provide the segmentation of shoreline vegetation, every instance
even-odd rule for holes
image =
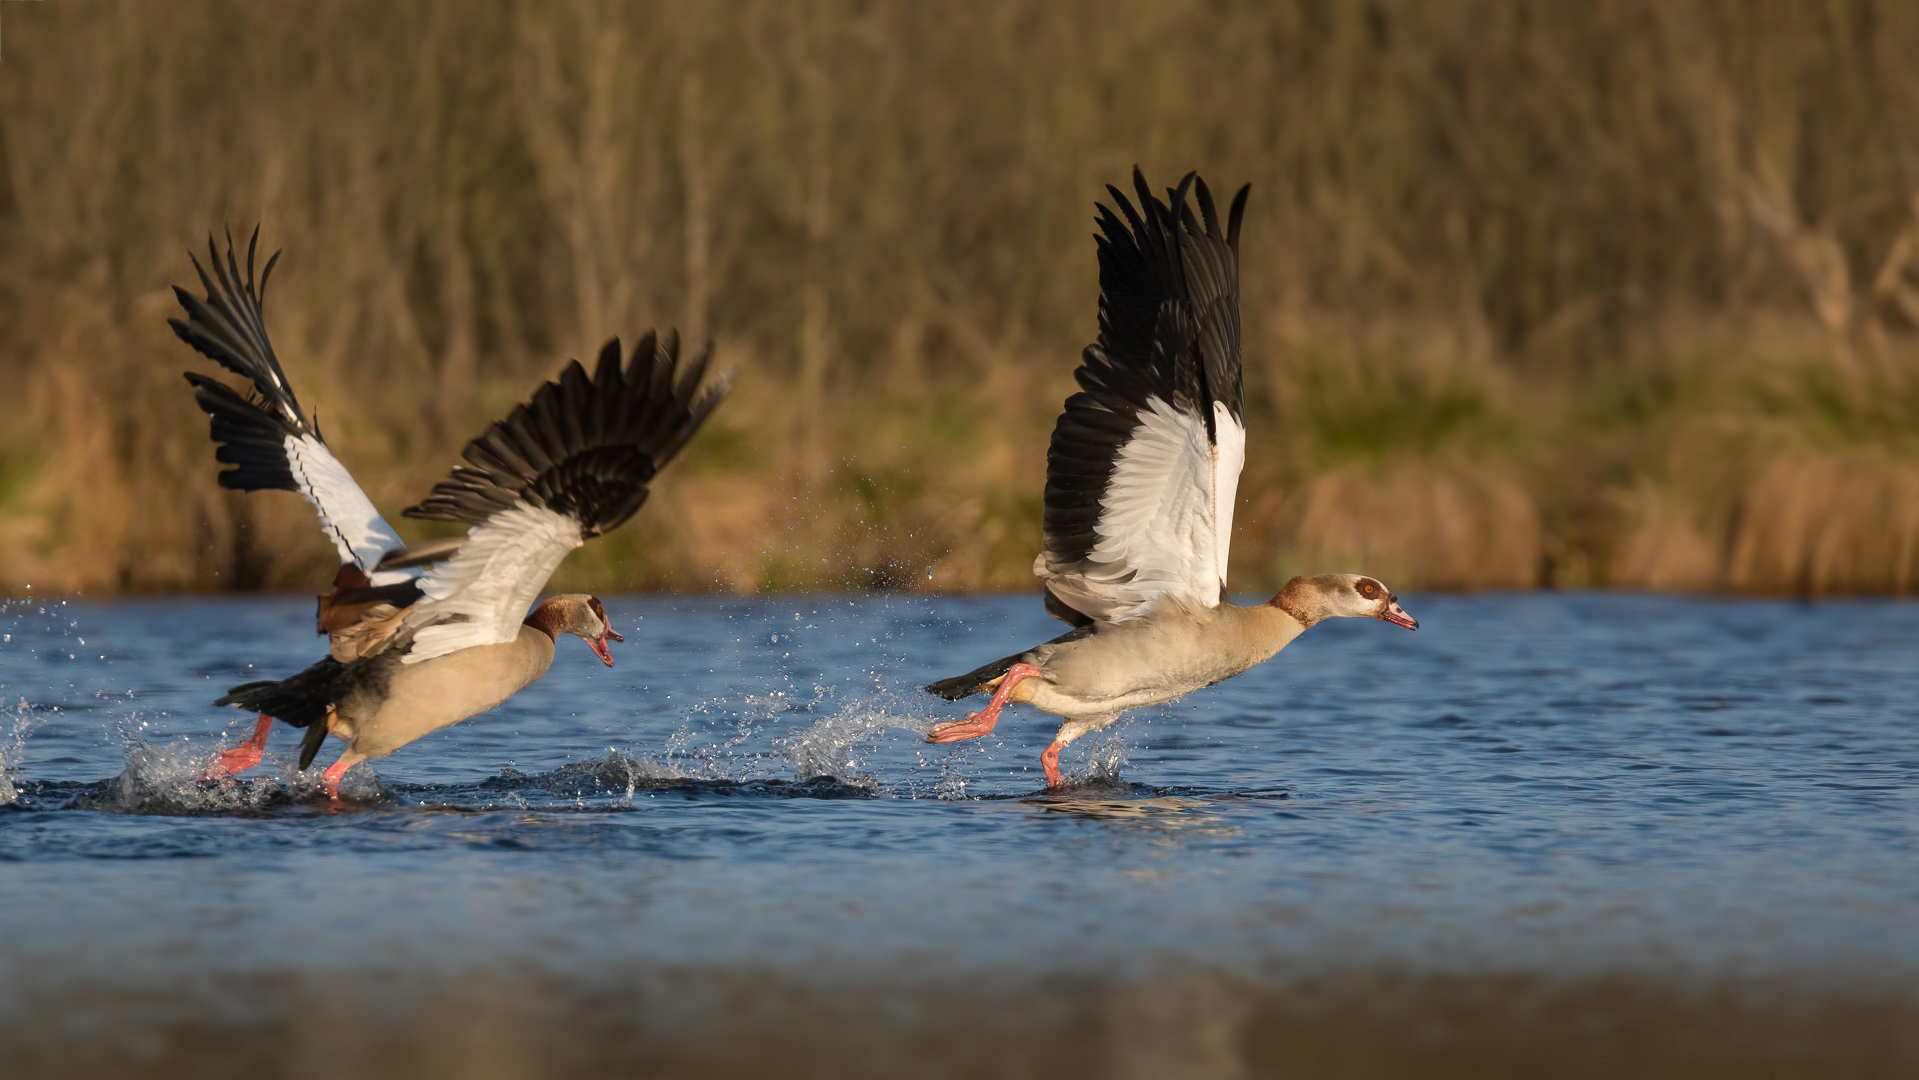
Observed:
[[[1403,590],[1562,586],[1820,595],[1919,591],[1919,137],[1919,6],[1892,0],[1823,3],[1618,0],[1551,8],[1483,0],[1241,3],[1071,0],[996,5],[750,0],[725,5],[316,1],[298,5],[7,4],[0,95],[0,592],[111,594],[322,587],[335,563],[297,495],[221,492],[204,422],[179,372],[211,369],[165,327],[210,228],[283,251],[265,305],[277,353],[336,452],[410,540],[445,534],[395,516],[451,467],[462,444],[571,358],[666,325],[717,342],[716,363],[741,369],[736,391],[631,524],[567,560],[557,590],[1032,589],[1047,435],[1096,320],[1092,203],[1139,164],[1159,187],[1196,168],[1220,191],[1254,185],[1241,247],[1248,434],[1230,585],[1252,593],[1306,570],[1364,570]]]

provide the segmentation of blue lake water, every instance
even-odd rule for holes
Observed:
[[[1079,741],[1062,758],[1072,789],[1046,796],[1037,760],[1056,724],[1015,706],[992,737],[948,748],[918,737],[977,703],[942,703],[916,688],[1055,634],[1033,597],[608,598],[617,668],[567,638],[548,677],[506,704],[350,774],[344,808],[291,768],[299,734],[277,730],[265,764],[233,781],[202,780],[213,752],[250,732],[251,716],[209,705],[229,684],[294,671],[319,655],[308,597],[7,602],[0,612],[0,1034],[12,1058],[172,1075],[228,1060],[292,1076],[352,1063],[414,1075],[536,1075],[560,1064],[688,1075],[1039,1072],[1079,1066],[1118,1076],[1271,1074],[1389,1075],[1456,1055],[1465,1076],[1586,1055],[1590,1073],[1899,1075],[1919,1060],[1919,605],[1538,594],[1407,598],[1418,634],[1367,621],[1326,623],[1253,672]]]

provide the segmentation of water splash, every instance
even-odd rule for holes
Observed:
[[[803,729],[796,729],[784,738],[774,740],[774,746],[784,753],[796,782],[825,778],[872,789],[879,785],[873,777],[860,772],[863,758],[873,751],[878,735],[896,728],[920,737],[928,726],[925,717],[916,715],[899,694],[883,694],[844,706]]]
[[[940,770],[935,786],[935,794],[937,798],[947,801],[958,801],[968,798],[969,772],[958,765],[960,758],[954,755],[948,755],[940,764]]]
[[[1129,760],[1130,745],[1125,736],[1126,725],[1122,723],[1098,732],[1086,739],[1086,772],[1080,781],[1087,783],[1124,783],[1120,772]]]
[[[676,778],[696,780],[740,780],[769,775],[758,755],[741,751],[760,731],[760,725],[740,707],[770,714],[786,706],[774,696],[748,696],[735,704],[717,699],[695,706],[666,742],[662,762],[656,766]],[[696,717],[720,713],[720,723],[728,729],[728,734],[716,736],[712,728],[698,723]]]
[[[0,723],[6,726],[5,734],[0,734],[0,806],[12,805],[19,800],[20,794],[12,778],[23,760],[25,737],[33,721],[33,709],[23,697],[10,712],[11,720],[6,720],[0,713]]]
[[[714,699],[693,707],[665,743],[662,766],[681,779],[744,782],[771,780],[788,773],[799,783],[823,777],[870,785],[872,780],[858,775],[861,748],[887,726],[922,732],[927,723],[886,693],[848,705],[836,705],[839,688],[823,685]],[[768,728],[805,721],[816,716],[806,728],[789,727],[789,735],[771,740],[770,749],[761,739]]]
[[[133,737],[126,745],[126,768],[111,790],[110,802],[89,808],[128,814],[200,814],[254,811],[305,799],[319,792],[317,780],[287,768],[273,776],[271,758],[251,776],[230,776],[219,771],[216,747],[190,738],[158,744]]]
[[[69,643],[85,650],[88,641],[81,635],[79,622],[68,598],[45,599],[26,595],[14,598],[0,598],[0,646],[22,647],[28,656],[40,657],[43,650],[54,655],[62,651],[70,661],[80,658],[69,647]]]

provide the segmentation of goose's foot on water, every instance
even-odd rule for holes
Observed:
[[[1057,791],[1066,786],[1058,767],[1059,754],[1066,744],[1056,739],[1042,754],[1041,761],[1046,775],[1048,791]]]
[[[982,711],[969,713],[963,720],[940,723],[931,728],[924,740],[928,743],[941,744],[979,737],[989,734],[994,730],[999,712],[998,707],[990,707]]]
[[[344,775],[355,765],[359,763],[359,759],[343,758],[337,761],[324,772],[323,779],[329,799],[336,803],[341,802],[339,788]]]
[[[230,775],[258,765],[263,758],[265,744],[273,723],[272,717],[262,712],[259,716],[254,734],[251,738],[237,746],[221,751],[218,756],[216,766],[208,770],[207,779],[215,779],[223,775]]]
[[[969,713],[963,720],[941,723],[931,728],[924,740],[929,743],[941,744],[985,736],[993,731],[1001,711],[1015,686],[1026,678],[1040,675],[1039,669],[1030,664],[1014,664],[1004,675],[987,707],[977,712]]]

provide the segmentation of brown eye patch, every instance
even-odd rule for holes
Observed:
[[[1368,599],[1376,597],[1378,593],[1378,586],[1371,582],[1366,582],[1361,584],[1359,588],[1362,595]]]

